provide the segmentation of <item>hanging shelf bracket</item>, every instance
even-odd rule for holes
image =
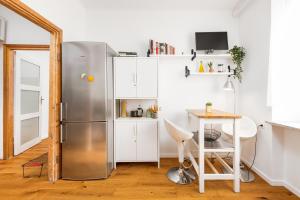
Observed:
[[[185,77],[188,78],[186,77],[190,76],[190,71],[188,67],[189,66],[185,66]]]

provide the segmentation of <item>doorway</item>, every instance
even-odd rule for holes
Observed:
[[[49,53],[49,45],[12,45],[6,44],[4,47],[6,66],[4,72],[4,80],[7,87],[5,89],[6,97],[7,101],[5,101],[4,112],[7,114],[4,119],[5,123],[4,153],[4,157],[8,159],[25,151],[31,147],[41,142],[42,138],[48,137],[48,127],[49,121],[48,117],[49,113],[49,64],[50,60]]]
[[[49,51],[22,51],[18,50],[13,52],[14,66],[14,126],[13,147],[14,145],[13,153],[15,157],[20,154],[39,143],[44,139],[48,138],[48,132],[49,96]]]
[[[60,140],[60,113],[61,91],[61,47],[63,31],[58,27],[49,21],[26,5],[20,1],[10,0],[0,0],[0,4],[11,10],[49,32],[51,36],[50,47],[50,67],[49,71],[50,77],[49,84],[50,88],[49,95],[49,137],[48,160],[48,178],[50,182],[55,182],[60,176],[60,169],[61,165],[60,160],[61,155]],[[12,116],[11,107],[12,109],[10,102],[12,101],[11,97],[11,88],[13,85],[12,80],[6,79],[4,75],[3,96],[3,121],[4,128],[3,136],[4,144],[9,138],[10,134],[8,134],[11,129],[13,123],[10,120]],[[9,56],[8,51],[4,49],[3,64],[4,68],[4,74],[10,69],[9,64],[6,58]]]

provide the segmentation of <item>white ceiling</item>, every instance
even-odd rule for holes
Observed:
[[[228,10],[232,11],[239,0],[80,0],[83,6],[88,9],[99,10]]]

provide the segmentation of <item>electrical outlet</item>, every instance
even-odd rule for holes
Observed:
[[[264,124],[262,123],[258,125],[258,127],[263,128],[264,128]]]

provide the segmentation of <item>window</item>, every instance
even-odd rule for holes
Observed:
[[[272,116],[273,120],[290,121],[300,121],[300,11],[300,0],[273,0],[272,3],[271,34],[270,57],[269,86],[268,103],[272,108]]]

